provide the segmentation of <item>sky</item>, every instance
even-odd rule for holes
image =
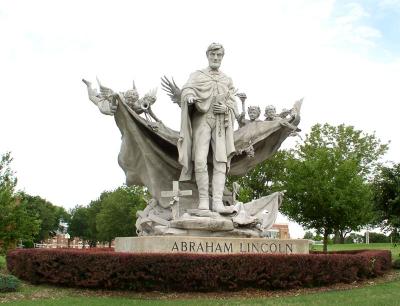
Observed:
[[[374,133],[384,142],[391,141],[389,150],[383,160],[400,162],[400,136],[396,127],[400,111],[400,0],[364,1],[315,1],[311,0],[269,1],[204,0],[200,1],[158,0],[134,1],[16,1],[2,0],[0,7],[0,153],[11,151],[14,160],[12,165],[18,179],[18,188],[69,209],[77,205],[86,205],[104,190],[111,190],[125,183],[124,174],[117,161],[120,144],[120,133],[112,117],[102,115],[88,99],[85,85],[81,81],[82,77],[95,83],[96,75],[103,84],[117,91],[124,91],[131,88],[133,79],[141,95],[158,86],[158,99],[153,107],[155,114],[169,127],[179,131],[180,111],[160,89],[160,76],[173,76],[178,85],[182,85],[192,71],[207,67],[206,48],[212,42],[222,43],[226,50],[221,69],[232,78],[236,87],[247,94],[247,105],[258,105],[262,108],[272,103],[279,109],[291,107],[297,99],[304,97],[301,126],[303,139],[315,123],[346,124],[369,133]],[[303,237],[302,228],[290,221],[289,226],[293,238]],[[293,146],[295,141],[291,139],[284,144],[285,148]],[[277,222],[289,222],[284,216],[279,216]]]

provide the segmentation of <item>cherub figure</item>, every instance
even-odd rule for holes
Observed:
[[[114,115],[117,109],[119,102],[122,102],[129,106],[130,108],[138,114],[144,113],[147,121],[151,121],[151,118],[157,122],[161,122],[152,111],[151,106],[155,103],[156,99],[156,89],[149,91],[144,97],[139,99],[139,95],[133,81],[133,88],[128,90],[124,92],[116,93],[113,90],[102,85],[98,79],[97,80],[100,90],[100,95],[95,88],[93,89],[90,82],[84,79],[81,80],[86,84],[89,98],[94,104],[98,106],[99,110],[104,114],[109,115]]]
[[[274,105],[267,105],[265,109],[265,115],[264,113],[265,119],[265,121],[273,121],[279,118],[280,118],[280,116],[276,114],[276,109]]]
[[[259,121],[261,120],[257,120],[259,117],[261,113],[260,107],[258,106],[249,106],[247,112],[250,119],[250,120],[245,118],[243,111],[239,117],[238,121],[239,127],[243,127],[245,125],[250,122]]]
[[[269,105],[265,107],[265,112],[264,116],[266,117],[265,120],[266,121],[273,121],[279,119],[288,119],[289,122],[293,120],[294,119],[296,114],[294,109],[282,109],[281,113],[277,114],[276,111],[276,109],[274,105]],[[301,100],[298,101],[302,101],[302,98]]]
[[[248,109],[248,115],[250,119],[250,121],[260,121],[256,119],[258,119],[261,113],[261,110],[259,106],[249,106]]]
[[[265,113],[264,116],[266,117],[265,121],[272,121],[280,119],[284,119],[283,121],[286,126],[292,128],[293,132],[289,135],[294,136],[298,136],[301,138],[299,134],[297,132],[302,131],[296,127],[298,126],[294,126],[290,123],[296,118],[297,114],[296,107],[295,107],[291,109],[282,109],[281,113],[277,114],[276,115],[276,110],[275,106],[271,105],[267,105],[265,109]],[[295,105],[301,105],[303,100],[303,98],[297,101],[296,101]]]

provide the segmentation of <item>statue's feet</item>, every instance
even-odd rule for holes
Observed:
[[[210,210],[209,199],[204,199],[200,198],[199,200],[199,204],[198,209],[201,210]]]
[[[221,202],[223,201],[213,201],[212,210],[212,211],[217,212],[221,214],[231,214],[237,211],[236,210],[233,206],[223,206],[225,205]]]

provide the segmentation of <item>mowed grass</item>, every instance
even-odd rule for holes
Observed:
[[[53,306],[74,305],[96,306],[129,305],[195,305],[199,306],[206,305],[273,305],[281,306],[286,305],[321,305],[344,306],[361,305],[365,306],[372,305],[392,306],[400,304],[400,279],[395,281],[380,284],[370,285],[366,287],[347,290],[325,292],[308,294],[304,294],[297,296],[280,296],[278,291],[274,297],[258,298],[229,298],[229,296],[216,299],[205,296],[188,299],[177,299],[173,298],[168,300],[162,298],[154,299],[137,298],[133,297],[112,297],[108,296],[104,297],[75,297],[67,296],[54,299],[27,300],[13,301],[5,304],[25,306],[34,305]]]
[[[63,288],[43,285],[36,286],[24,283],[19,292],[11,293],[0,293],[0,302],[9,305],[39,305],[48,306],[77,305],[93,306],[132,305],[194,305],[198,306],[207,305],[324,305],[386,305],[400,305],[400,272],[398,269],[391,281],[383,282],[372,279],[368,282],[346,290],[328,289],[319,289],[292,291],[289,293],[282,291],[269,292],[268,297],[263,297],[263,291],[236,293],[195,293],[191,294],[163,293],[154,293],[146,294],[130,292],[106,291]],[[328,245],[328,251],[367,249],[384,249],[391,250],[394,259],[400,258],[400,246],[395,246],[391,244],[345,244],[343,245]],[[0,256],[0,268],[5,265],[5,258]],[[314,249],[322,250],[322,246],[314,246]]]
[[[373,249],[375,249],[390,250],[392,254],[392,260],[400,258],[400,243],[396,244],[386,243],[371,243],[369,244],[336,244],[328,245],[328,251],[333,251],[352,250]],[[318,251],[322,251],[323,247],[322,245],[313,245],[311,248]],[[399,304],[400,306],[400,301]]]

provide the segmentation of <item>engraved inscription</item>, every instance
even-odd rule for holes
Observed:
[[[217,254],[232,253],[259,253],[282,254],[293,254],[293,243],[257,242],[240,242],[235,244],[231,242],[226,244],[226,242],[222,243],[209,241],[202,241],[198,242],[194,241],[174,241],[170,252],[204,253],[213,253]]]

